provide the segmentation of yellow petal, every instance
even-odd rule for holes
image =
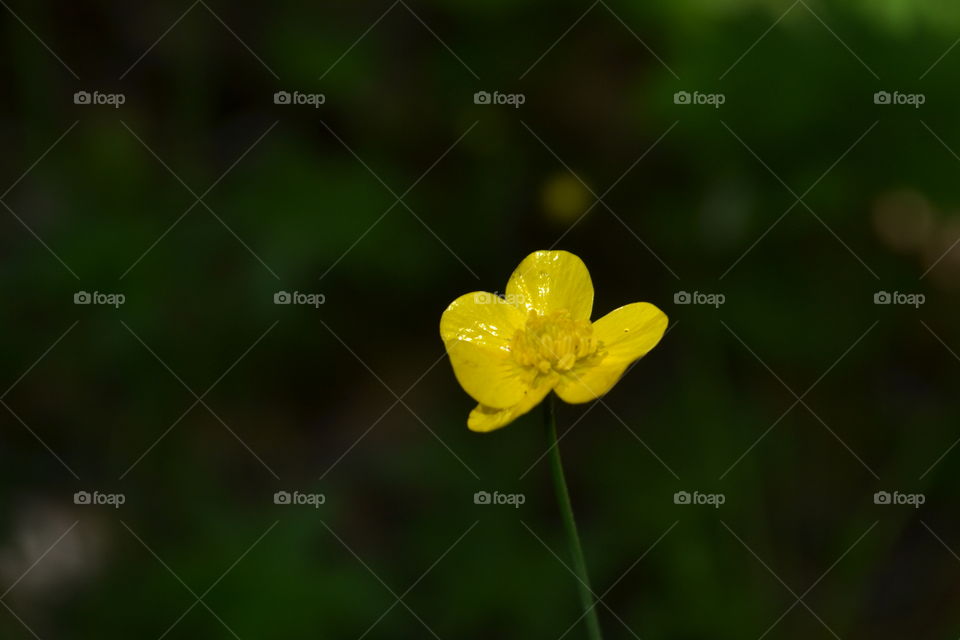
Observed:
[[[647,303],[634,303],[615,310],[593,323],[594,336],[603,343],[602,349],[607,355],[598,363],[576,366],[557,386],[557,394],[566,402],[574,404],[588,402],[604,395],[615,385],[629,365],[649,352],[662,338],[668,323],[667,316],[654,305]]]
[[[541,315],[560,310],[567,310],[574,320],[589,320],[592,309],[594,291],[588,270],[580,258],[566,251],[537,251],[526,257],[512,274],[506,288],[507,300],[528,311],[535,311]]]
[[[529,388],[523,398],[516,404],[507,408],[501,409],[480,405],[471,412],[468,419],[468,429],[477,432],[487,432],[495,430],[507,425],[531,410],[542,401],[551,390],[552,384],[542,384],[535,389]]]
[[[524,313],[495,294],[475,291],[457,298],[441,316],[440,332],[457,379],[466,392],[478,402],[491,407],[504,408],[517,404],[524,396],[529,378],[512,357],[509,343],[516,331],[524,325]]]

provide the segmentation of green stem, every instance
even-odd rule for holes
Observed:
[[[586,620],[589,638],[593,640],[602,640],[598,618],[584,558],[563,469],[558,443],[555,414],[555,401],[552,393],[544,403],[544,414],[550,452],[551,464],[556,494],[573,561],[574,569],[578,579],[577,584],[579,596]]]

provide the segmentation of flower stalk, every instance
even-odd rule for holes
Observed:
[[[555,411],[555,400],[552,393],[543,404],[545,423],[550,451],[551,467],[556,495],[573,562],[573,568],[578,579],[577,586],[590,640],[602,640],[598,617],[576,524],[563,469],[557,434]]]

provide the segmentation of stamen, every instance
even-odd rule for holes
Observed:
[[[531,310],[524,328],[517,331],[511,343],[511,350],[516,361],[522,366],[531,368],[535,376],[553,373],[561,374],[568,372],[580,361],[592,357],[603,357],[602,344],[594,337],[591,323],[587,320],[573,320],[568,311],[557,311],[542,316]]]

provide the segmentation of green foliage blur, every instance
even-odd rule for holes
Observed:
[[[956,116],[960,7],[934,0],[589,2],[472,2],[467,0],[331,3],[58,3],[11,0],[3,8],[0,202],[1,308],[0,377],[0,638],[155,638],[583,638],[576,592],[550,479],[540,411],[486,436],[465,429],[472,402],[453,377],[437,332],[442,309],[465,291],[502,291],[511,271],[528,252],[556,246],[583,257],[596,286],[595,318],[629,301],[652,301],[672,318],[668,335],[601,403],[560,408],[561,445],[603,627],[609,638],[885,638],[958,636],[960,521],[956,518],[958,329],[960,124]],[[473,504],[477,491],[525,494],[521,507]],[[121,307],[73,304],[78,291],[124,294]],[[926,496],[922,507],[874,504],[878,490]],[[80,491],[124,494],[120,508],[73,503]],[[78,91],[124,94],[122,106],[73,104]],[[925,295],[921,307],[873,304],[880,291]],[[279,291],[324,294],[321,306],[273,304]],[[522,106],[474,104],[479,91],[524,94]],[[675,304],[677,292],[723,294],[722,307]],[[720,508],[674,503],[681,491],[724,495]],[[321,506],[274,504],[281,491],[324,494]],[[323,105],[274,104],[280,91],[325,95]],[[874,103],[882,91],[924,95],[922,106]],[[675,93],[723,94],[723,105],[676,104]]]

